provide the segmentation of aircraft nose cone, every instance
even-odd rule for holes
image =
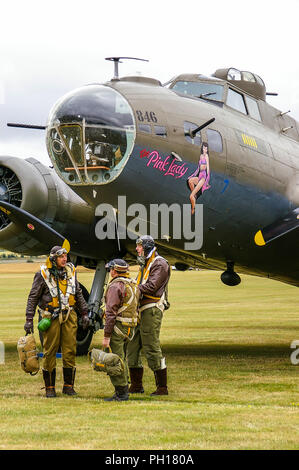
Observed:
[[[69,93],[59,100],[52,110],[49,117],[49,125],[53,122],[65,123],[76,122],[76,123],[85,121],[88,124],[93,124],[118,127],[123,129],[134,125],[133,111],[125,98],[112,88],[108,86],[100,85],[89,85],[76,89]]]
[[[106,184],[115,179],[122,171],[133,149],[136,135],[133,111],[131,107],[124,97],[111,87],[104,85],[89,85],[75,90],[59,100],[51,111],[47,128],[47,143],[49,155],[56,169],[62,178],[67,184],[78,185],[95,185]]]

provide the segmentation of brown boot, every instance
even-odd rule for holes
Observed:
[[[73,388],[74,384],[76,369],[71,367],[69,368],[63,368],[64,385],[63,388],[62,393],[73,396],[77,394]]]
[[[131,384],[129,389],[129,393],[144,393],[144,390],[142,382],[143,372],[143,368],[131,368],[129,369],[130,375],[130,380]]]
[[[56,397],[55,385],[56,375],[56,369],[54,369],[50,372],[47,370],[43,369],[42,371],[43,373],[43,377],[45,385],[46,393],[46,397],[49,398]]]
[[[151,394],[151,396],[164,395],[168,395],[167,380],[167,368],[166,368],[154,371],[156,383],[157,388],[156,391]]]
[[[115,386],[115,392],[113,396],[111,397],[106,398],[103,400],[107,402],[114,401],[128,401],[129,399],[128,386]]]

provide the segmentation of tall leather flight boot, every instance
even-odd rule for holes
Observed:
[[[106,398],[103,400],[109,402],[112,401],[128,401],[129,399],[128,386],[115,386],[115,394],[111,397]]]
[[[143,374],[143,368],[130,368],[129,370],[130,376],[130,380],[131,384],[129,389],[129,393],[144,393],[144,390],[142,382]]]
[[[64,366],[63,371],[64,384],[63,386],[62,393],[72,396],[78,395],[77,394],[73,388],[74,384],[75,376],[76,372],[76,368],[65,368]]]
[[[167,380],[167,368],[166,368],[154,371],[156,383],[157,388],[156,391],[151,394],[151,396],[166,395],[168,395]]]
[[[50,373],[48,370],[42,369],[46,392],[46,397],[49,398],[56,397],[55,385],[56,375],[56,369],[54,368]]]

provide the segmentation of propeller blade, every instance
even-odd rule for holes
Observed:
[[[293,230],[299,227],[299,207],[286,214],[287,215],[264,228],[258,231],[255,235],[254,240],[257,246],[263,246],[267,244],[273,240],[284,235]]]
[[[70,250],[70,244],[68,240],[62,235],[57,232],[48,225],[36,217],[24,210],[9,203],[0,200],[0,211],[6,214],[11,221],[22,227],[25,232],[30,234],[33,238],[43,243],[48,245],[49,249],[55,245],[59,245],[66,249],[68,253]]]

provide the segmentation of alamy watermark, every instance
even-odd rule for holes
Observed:
[[[294,365],[298,365],[299,363],[299,340],[293,340],[290,346],[291,349],[294,349],[290,356],[291,363]]]
[[[127,200],[126,196],[118,196],[118,200],[117,209],[110,204],[104,203],[97,206],[95,213],[96,216],[101,218],[97,223],[95,229],[96,237],[101,240],[108,239],[116,239],[120,240],[128,238],[134,240],[141,235],[150,235],[155,239],[160,239],[168,241],[172,239],[184,241],[183,250],[198,250],[202,247],[203,241],[203,204],[196,204],[194,214],[191,213],[191,204],[186,204],[182,205],[175,203],[168,205],[166,203],[156,204],[150,204],[148,208],[142,204],[138,203],[133,203],[127,207]]]
[[[0,342],[0,365],[5,363],[5,346],[3,342],[1,340]]]

